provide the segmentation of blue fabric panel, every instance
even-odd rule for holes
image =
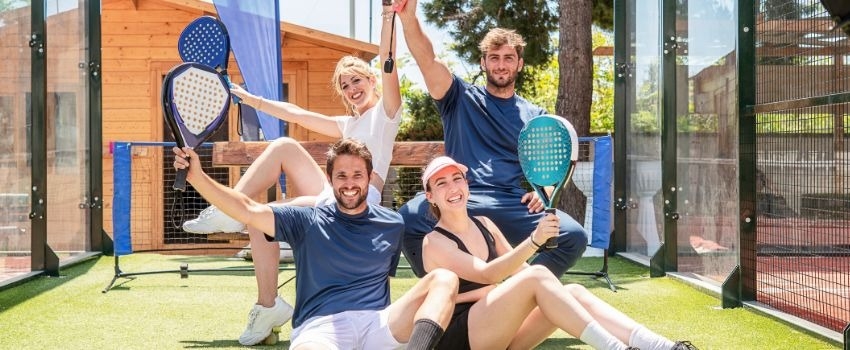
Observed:
[[[592,235],[590,246],[595,248],[608,249],[610,242],[612,215],[612,196],[613,168],[612,136],[605,136],[594,139],[594,148],[593,197],[592,228]]]
[[[114,253],[117,256],[132,254],[131,226],[131,210],[132,170],[131,166],[132,162],[131,144],[126,142],[115,142],[113,145],[113,178],[114,185],[113,196],[113,207],[112,211],[113,219],[113,231]]]
[[[227,28],[230,39],[231,47],[248,91],[263,98],[280,101],[283,99],[281,82],[282,76],[279,1],[213,0],[220,19]],[[286,135],[286,124],[277,119],[262,112],[258,112],[259,123],[266,140],[273,140]]]

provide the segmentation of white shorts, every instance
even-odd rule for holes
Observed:
[[[324,206],[336,203],[336,199],[334,195],[332,186],[326,181],[324,187],[320,194],[316,197],[315,206],[317,207]],[[367,197],[367,202],[371,204],[380,205],[381,201],[381,194],[379,190],[370,183],[368,190]]]
[[[398,342],[391,333],[388,323],[389,313],[387,308],[379,311],[369,310],[347,311],[331,315],[312,317],[291,332],[290,348],[295,348],[300,345],[309,344],[321,344],[329,349],[344,350],[365,349],[363,350],[401,349],[404,344]]]

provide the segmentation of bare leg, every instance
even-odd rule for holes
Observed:
[[[270,307],[274,305],[274,300],[277,295],[278,270],[280,245],[277,241],[271,242],[266,240],[264,233],[250,226],[249,225],[248,231],[258,291],[258,296],[257,303],[265,307]]]
[[[409,339],[413,329],[414,321],[422,319],[428,319],[437,323],[444,329],[448,326],[454,307],[454,301],[457,294],[458,280],[454,273],[444,269],[435,269],[422,278],[405,294],[389,306],[389,326],[393,335],[399,342],[406,343]]]
[[[290,138],[281,138],[272,142],[249,168],[234,188],[242,193],[253,197],[261,193],[277,182],[281,173],[285,173],[293,187],[294,192],[309,199],[293,198],[291,205],[312,205],[315,196],[319,194],[323,189],[326,177],[320,168],[309,154],[298,142]],[[258,289],[258,304],[267,307],[274,306],[274,299],[277,295],[279,255],[279,242],[267,242],[263,232],[249,226],[248,230]]]
[[[269,242],[266,238],[266,234],[251,226],[247,226],[252,252],[252,259],[254,264],[258,290],[258,297],[257,304],[267,307],[273,306],[275,297],[279,294],[277,292],[279,257],[279,253],[280,247],[278,242]],[[314,205],[316,196],[295,197],[290,200],[275,202],[275,205],[289,205],[306,207]]]
[[[628,344],[630,335],[637,325],[637,322],[588,291],[584,286],[576,284],[571,284],[563,286],[572,296],[582,304],[583,308],[590,312],[594,319],[598,321],[605,329],[624,343]]]
[[[470,345],[474,349],[506,348],[510,344],[537,344],[552,333],[542,334],[546,330],[552,330],[553,324],[578,338],[593,318],[563,287],[559,280],[546,268],[538,265],[533,265],[523,270],[496,287],[483,299],[479,301],[470,309],[469,322]],[[550,322],[543,322],[539,330],[531,329],[533,319],[528,324],[520,333],[521,328],[529,316],[541,319],[537,314],[531,315],[535,309]],[[544,309],[537,309],[538,304],[546,307]]]
[[[325,175],[307,151],[296,141],[290,138],[284,137],[273,141],[251,165],[233,189],[252,197],[259,195],[278,182],[281,173],[285,173],[295,192],[300,196],[316,196],[322,191],[324,184]]]

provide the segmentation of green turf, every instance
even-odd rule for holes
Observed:
[[[121,279],[109,293],[100,293],[114,275],[112,257],[101,257],[63,270],[60,278],[43,277],[0,291],[0,349],[133,349],[218,348],[242,348],[236,340],[246,324],[248,310],[255,299],[255,283],[251,272],[191,273],[188,279],[181,279],[177,273],[143,275],[131,280]],[[612,278],[619,288],[619,293],[610,292],[605,283],[582,276],[565,276],[564,281],[581,282],[602,298],[650,328],[673,339],[689,339],[702,349],[835,349],[839,346],[748,310],[719,308],[719,300],[673,279],[648,277],[647,269],[621,259],[612,258],[610,268]],[[123,272],[133,272],[177,269],[181,263],[188,263],[191,269],[251,266],[245,262],[217,257],[175,256],[149,254],[135,254],[121,258]],[[558,332],[538,348],[543,349],[591,349],[563,332]],[[392,281],[393,296],[397,297],[416,281],[408,270]],[[598,258],[584,258],[577,268],[590,271],[602,264]],[[289,301],[294,301],[294,283],[281,287],[281,295]],[[293,275],[293,271],[282,271],[281,281]],[[291,325],[282,328],[282,337],[288,337]],[[287,348],[288,342],[280,342],[276,348]]]

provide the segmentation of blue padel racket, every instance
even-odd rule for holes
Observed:
[[[562,117],[551,115],[540,115],[530,120],[520,132],[518,140],[518,155],[521,167],[527,180],[544,203],[547,213],[554,213],[561,190],[570,179],[574,171],[578,155],[578,139],[577,134],[572,124]],[[545,242],[545,248],[557,248],[557,237],[552,237]],[[547,196],[545,190],[546,186],[555,186],[551,196]]]
[[[203,64],[211,67],[215,69],[224,76],[226,81],[230,82],[227,70],[230,54],[230,43],[228,33],[224,23],[214,17],[208,16],[202,16],[189,23],[183,30],[178,40],[178,52],[183,62],[194,62]]]
[[[207,65],[192,62],[180,64],[169,71],[164,80],[162,90],[163,114],[178,146],[195,148],[212,136],[225,121],[229,110],[230,98],[229,84],[216,70]],[[177,171],[173,189],[182,192],[186,187],[186,169],[181,169]]]

